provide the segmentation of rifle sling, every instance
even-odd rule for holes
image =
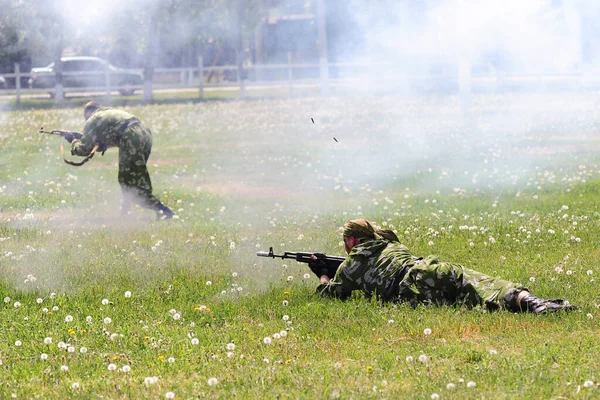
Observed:
[[[80,162],[75,162],[67,160],[65,156],[64,144],[62,142],[61,144],[61,154],[64,162],[67,164],[74,166],[81,166],[88,162],[93,157],[99,146],[100,145],[96,144],[89,154]]]

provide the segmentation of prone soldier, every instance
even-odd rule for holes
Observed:
[[[489,276],[456,263],[439,262],[437,256],[416,257],[403,245],[392,231],[375,229],[367,219],[355,219],[347,222],[344,227],[343,236],[347,256],[333,276],[325,273],[326,266],[319,257],[314,257],[309,266],[322,282],[316,290],[321,296],[347,299],[355,289],[361,291],[367,296],[376,296],[383,301],[408,302],[414,306],[419,304],[481,306],[489,310],[505,309],[514,312],[528,312],[541,314],[565,310],[574,310],[578,308],[560,299],[550,300],[539,298],[530,293],[528,289],[520,284]]]

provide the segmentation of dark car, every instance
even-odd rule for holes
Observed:
[[[79,87],[89,88],[93,90],[98,90],[106,87],[106,79],[107,71],[110,75],[110,80],[111,86],[119,88],[119,92],[124,95],[129,95],[133,94],[135,90],[132,86],[141,86],[143,79],[141,74],[135,71],[127,70],[115,67],[111,65],[106,61],[96,57],[61,57],[63,86],[65,89]],[[32,68],[29,83],[30,88],[53,88],[55,85],[55,63],[51,63],[47,67],[39,68]]]

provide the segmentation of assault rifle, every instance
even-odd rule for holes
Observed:
[[[80,139],[82,138],[82,134],[78,132],[73,131],[59,130],[45,131],[43,127],[39,129],[39,133],[43,134],[58,135],[59,135],[64,138],[72,135],[74,139]]]
[[[67,160],[65,157],[64,145],[61,142],[61,154],[64,161],[66,163],[73,166],[81,166],[90,160],[94,155],[97,151],[101,151],[103,156],[106,150],[106,146],[101,146],[100,144],[96,144],[88,156],[87,156],[80,162],[75,162]],[[59,130],[45,131],[43,127],[40,127],[39,133],[43,134],[58,135],[66,139],[70,143],[75,139],[80,139],[84,136],[81,133],[74,131]]]
[[[311,269],[319,279],[323,275],[327,275],[328,277],[333,278],[338,268],[345,259],[345,257],[337,256],[328,256],[324,253],[298,252],[284,252],[282,255],[274,254],[272,246],[270,247],[268,252],[260,251],[255,255],[262,257],[266,257],[286,259],[294,259],[298,262],[307,263]],[[312,259],[314,255],[316,259]]]

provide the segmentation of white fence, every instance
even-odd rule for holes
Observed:
[[[15,96],[18,104],[23,95],[39,95],[49,94],[59,100],[63,93],[91,92],[104,93],[110,99],[115,92],[133,90],[144,93],[144,98],[148,100],[152,98],[152,91],[164,89],[198,89],[198,98],[204,98],[204,88],[231,88],[239,90],[239,95],[243,98],[248,88],[259,87],[275,87],[287,90],[288,96],[293,96],[295,87],[302,85],[312,85],[318,87],[322,93],[327,93],[330,85],[346,85],[352,88],[362,87],[403,91],[439,91],[464,94],[474,91],[523,88],[550,89],[558,88],[571,90],[590,88],[597,89],[600,85],[600,77],[596,75],[587,75],[580,73],[543,75],[523,74],[473,74],[459,77],[458,72],[449,68],[445,73],[410,75],[395,70],[394,65],[374,65],[366,63],[319,63],[293,64],[289,54],[287,64],[262,64],[241,66],[233,65],[205,67],[200,57],[196,67],[171,68],[154,68],[152,83],[148,84],[119,86],[115,85],[109,70],[96,72],[85,72],[86,75],[103,75],[105,79],[96,79],[104,84],[93,86],[31,88],[23,83],[31,77],[31,73],[21,73],[19,64],[15,64],[15,73],[0,74],[10,81],[15,80],[15,87],[0,89],[0,95]],[[76,76],[82,72],[62,72],[63,78]]]
[[[109,71],[83,72],[62,72],[63,83],[83,75],[95,77],[94,81],[104,84],[89,86],[70,86],[64,83],[62,88],[56,87],[31,87],[31,80],[32,74],[21,72],[20,65],[15,63],[14,73],[5,73],[1,74],[7,81],[16,83],[8,88],[0,88],[0,95],[16,96],[16,101],[20,102],[22,95],[39,94],[49,93],[51,97],[58,98],[57,93],[98,92],[106,93],[106,97],[111,97],[114,92],[132,90],[145,92],[149,90],[194,88],[198,90],[198,98],[204,98],[204,88],[221,88],[226,87],[239,89],[240,96],[244,95],[246,88],[251,87],[275,86],[288,88],[289,95],[293,95],[293,85],[310,83],[315,84],[321,84],[323,90],[327,89],[329,78],[320,76],[321,64],[291,64],[291,57],[287,57],[290,62],[286,64],[269,64],[242,66],[232,65],[205,67],[201,57],[198,61],[198,67],[166,68],[154,68],[153,77],[150,87],[145,87],[145,82],[139,85],[129,85],[119,86],[115,84],[114,72]],[[329,69],[343,70],[348,69],[364,68],[364,64],[330,64]],[[143,70],[128,70],[142,74]]]

